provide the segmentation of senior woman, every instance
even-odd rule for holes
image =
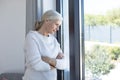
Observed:
[[[35,30],[32,30],[28,32],[26,36],[24,49],[25,55],[25,61],[26,59],[25,65],[26,67],[25,72],[23,78],[23,80],[57,80],[57,69],[64,70],[66,67],[65,55],[63,53],[60,47],[60,45],[57,40],[53,34],[60,29],[59,28],[60,24],[61,26],[62,21],[63,17],[62,19],[61,13],[60,15],[57,11],[51,10],[49,10],[45,12],[41,18],[41,20],[40,22],[36,22],[35,26]]]

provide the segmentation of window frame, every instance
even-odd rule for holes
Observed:
[[[84,0],[69,0],[68,6],[69,5],[70,5],[69,8],[69,43],[70,57],[69,55],[70,59],[70,73],[69,71],[70,75],[70,80],[85,80],[85,57],[84,53],[85,55],[84,50],[84,7],[83,3],[84,5]],[[62,11],[64,10],[62,10],[63,8],[63,2],[65,1],[61,0],[56,0],[56,10],[64,15]],[[62,29],[60,29],[60,32],[59,30],[57,37],[61,44],[62,37],[61,34]],[[59,76],[57,77],[61,77],[59,75],[60,75],[64,74],[61,72],[57,75]],[[60,79],[57,80],[64,80],[60,78]]]

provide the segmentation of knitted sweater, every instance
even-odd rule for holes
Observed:
[[[42,62],[41,56],[47,56],[51,58],[56,58],[58,54],[58,53],[62,53],[62,51],[58,42],[54,36],[53,35],[45,36],[42,35],[36,31],[30,31],[27,35],[26,37],[24,50],[25,54],[25,59],[26,61],[25,66],[26,64],[26,68],[23,78],[23,80],[57,80],[57,71],[55,70],[59,69],[61,70],[65,69],[66,65],[65,57],[62,59],[56,59],[56,66],[55,66],[56,68],[51,70],[50,67],[50,65],[49,64],[44,62],[43,60]]]

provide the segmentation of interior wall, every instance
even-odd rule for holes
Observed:
[[[34,24],[36,20],[37,11],[36,10],[36,1],[32,0],[0,0],[0,74],[3,73],[17,72],[19,73],[24,72],[24,54],[23,49],[24,45],[24,41],[26,33],[30,30],[33,29]],[[42,4],[40,10],[41,8],[42,13],[49,9],[56,9],[56,0],[51,0],[53,1],[47,0],[41,0]]]
[[[0,0],[0,75],[1,73],[10,72],[23,72],[24,70],[24,55],[23,50],[25,34],[26,20],[26,0]]]
[[[56,0],[51,0],[53,1],[49,0],[43,0],[43,5],[42,3],[43,7],[42,5],[43,9],[43,13],[44,12],[50,9],[56,10]]]

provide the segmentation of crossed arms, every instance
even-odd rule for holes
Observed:
[[[64,57],[63,53],[59,53],[56,58],[51,58],[46,56],[42,56],[42,60],[49,64],[51,67],[51,69],[54,69],[56,66],[56,59],[63,59]]]

